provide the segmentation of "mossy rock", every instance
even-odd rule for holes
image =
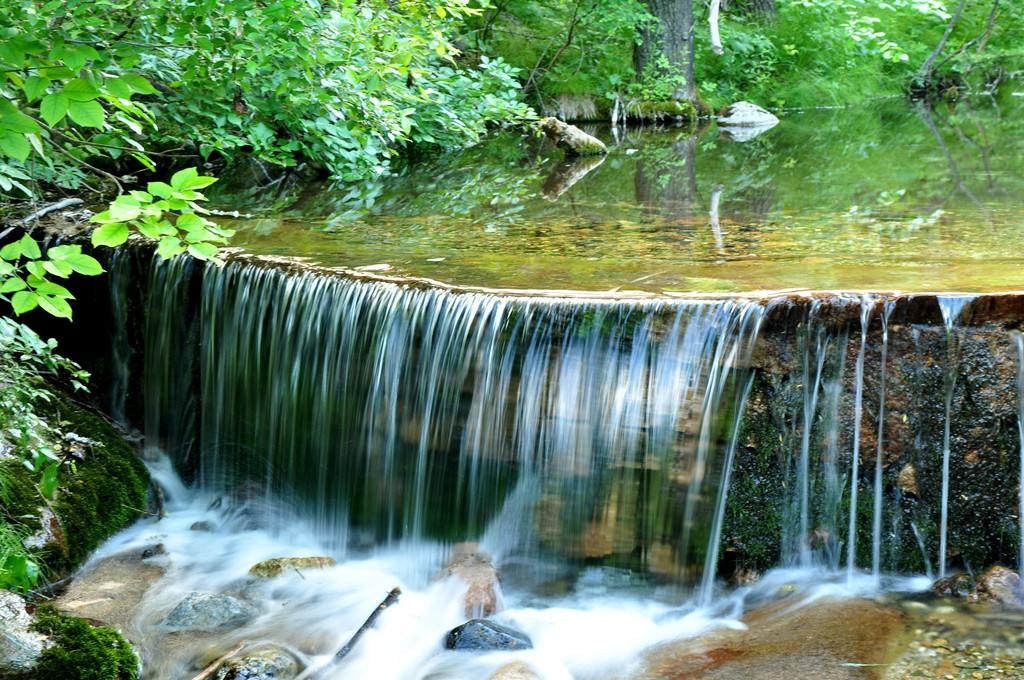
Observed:
[[[53,645],[44,650],[27,680],[135,680],[139,675],[139,661],[131,645],[115,629],[104,627],[94,627],[84,620],[63,615],[52,607],[42,606],[36,612],[36,620],[32,629],[52,638]]]
[[[299,571],[315,569],[323,569],[335,566],[337,562],[331,557],[287,557],[285,558],[274,558],[262,561],[250,568],[249,574],[259,578],[274,578],[282,575],[289,569]]]
[[[49,543],[38,557],[50,578],[59,578],[74,570],[105,540],[139,516],[147,501],[149,475],[133,449],[105,419],[72,401],[62,393],[52,390],[50,402],[41,405],[41,415],[65,432],[73,432],[96,443],[87,448],[84,460],[76,461],[74,468],[64,465],[60,472],[60,486],[55,498],[48,503],[60,525],[61,540]],[[29,471],[17,460],[0,461],[0,473],[8,483],[7,499],[2,508],[7,519],[19,523],[30,534],[40,530],[40,508],[48,504],[38,492],[36,474]]]
[[[637,103],[629,108],[629,116],[645,120],[660,120],[673,119],[691,122],[698,120],[698,112],[696,106],[691,102],[675,100],[667,101],[642,101]]]

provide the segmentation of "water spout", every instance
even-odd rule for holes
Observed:
[[[850,475],[850,499],[847,564],[847,580],[852,583],[856,566],[856,539],[858,492],[860,453],[860,434],[863,409],[863,388],[865,356],[870,319],[874,304],[873,298],[865,295],[861,301],[860,328],[861,328],[860,343],[855,372],[855,398],[852,455]]]

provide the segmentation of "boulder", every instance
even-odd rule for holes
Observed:
[[[331,557],[286,557],[284,558],[274,558],[262,561],[252,567],[249,571],[250,575],[261,578],[272,578],[280,576],[290,569],[298,571],[314,569],[322,569],[336,566],[336,561]]]
[[[300,670],[300,665],[293,654],[282,648],[272,645],[266,645],[226,661],[218,669],[214,676],[215,680],[289,680],[297,676]]]
[[[540,128],[548,139],[569,156],[603,155],[608,153],[606,145],[598,139],[586,133],[574,126],[563,122],[552,116],[541,121]]]
[[[779,123],[779,119],[770,112],[755,104],[743,100],[727,107],[723,115],[718,117],[719,126],[732,127],[748,127],[752,128],[773,127]]]
[[[244,624],[256,616],[258,612],[255,607],[240,599],[227,595],[198,592],[192,592],[176,605],[160,624],[165,628],[174,631],[188,630],[203,631],[211,631]]]
[[[968,602],[985,602],[1011,606],[1024,606],[1024,602],[1021,598],[1022,593],[1020,576],[1015,572],[1005,567],[999,566],[992,566],[978,577],[973,591],[968,596]]]
[[[532,640],[525,634],[516,630],[485,619],[473,619],[449,631],[445,640],[446,649],[458,651],[518,651],[532,648]]]
[[[461,543],[455,545],[446,566],[447,576],[457,578],[464,582],[467,586],[464,602],[466,616],[470,618],[491,616],[501,610],[500,582],[497,571],[488,555],[480,550],[476,543]]]
[[[492,673],[488,680],[540,680],[540,676],[529,666],[521,662],[513,662],[502,666]]]
[[[0,590],[0,677],[5,677],[9,674],[16,676],[29,670],[34,667],[39,656],[49,643],[46,637],[30,629],[33,622],[31,615],[27,612],[25,600],[20,596],[10,591]]]
[[[935,596],[951,598],[964,598],[971,594],[974,585],[971,579],[967,574],[958,573],[940,579],[935,582],[930,589],[930,593]]]

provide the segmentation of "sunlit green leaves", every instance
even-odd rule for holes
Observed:
[[[68,111],[70,101],[66,94],[62,92],[55,92],[45,96],[40,104],[40,114],[45,122],[50,126],[54,126],[62,120]]]

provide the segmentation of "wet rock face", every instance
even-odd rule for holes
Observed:
[[[164,628],[175,631],[185,630],[202,631],[211,631],[244,624],[256,616],[258,612],[255,607],[237,598],[231,596],[211,593],[193,592],[176,605],[161,623]]]
[[[529,666],[521,662],[513,662],[505,665],[496,670],[487,680],[540,680],[540,676]]]
[[[448,633],[445,640],[446,649],[458,651],[518,651],[532,648],[532,640],[525,634],[516,630],[485,619],[473,619],[459,626]]]
[[[267,645],[225,662],[217,671],[214,677],[217,680],[289,680],[296,677],[300,669],[300,664],[290,652],[275,646]]]
[[[989,569],[979,576],[973,592],[968,597],[969,602],[988,602],[1008,606],[1019,607],[1024,606],[1024,600],[1022,600],[1021,578],[1016,572],[1001,566],[994,566]]]
[[[29,629],[34,621],[25,608],[25,600],[17,594],[4,590],[0,590],[0,677],[23,673],[34,667],[38,658],[47,645],[47,637]]]
[[[446,574],[462,581],[468,586],[465,598],[465,613],[467,617],[485,617],[497,613],[501,608],[500,584],[498,574],[489,555],[479,550],[479,546],[474,543],[461,543],[455,545],[446,567]]]
[[[938,597],[953,598],[965,598],[972,593],[974,584],[971,578],[967,574],[959,573],[938,580],[931,586],[930,593]]]
[[[252,567],[249,571],[250,575],[260,578],[272,578],[280,576],[288,572],[300,571],[315,569],[322,569],[335,566],[337,562],[331,557],[288,557],[286,558],[274,558],[260,562]]]

